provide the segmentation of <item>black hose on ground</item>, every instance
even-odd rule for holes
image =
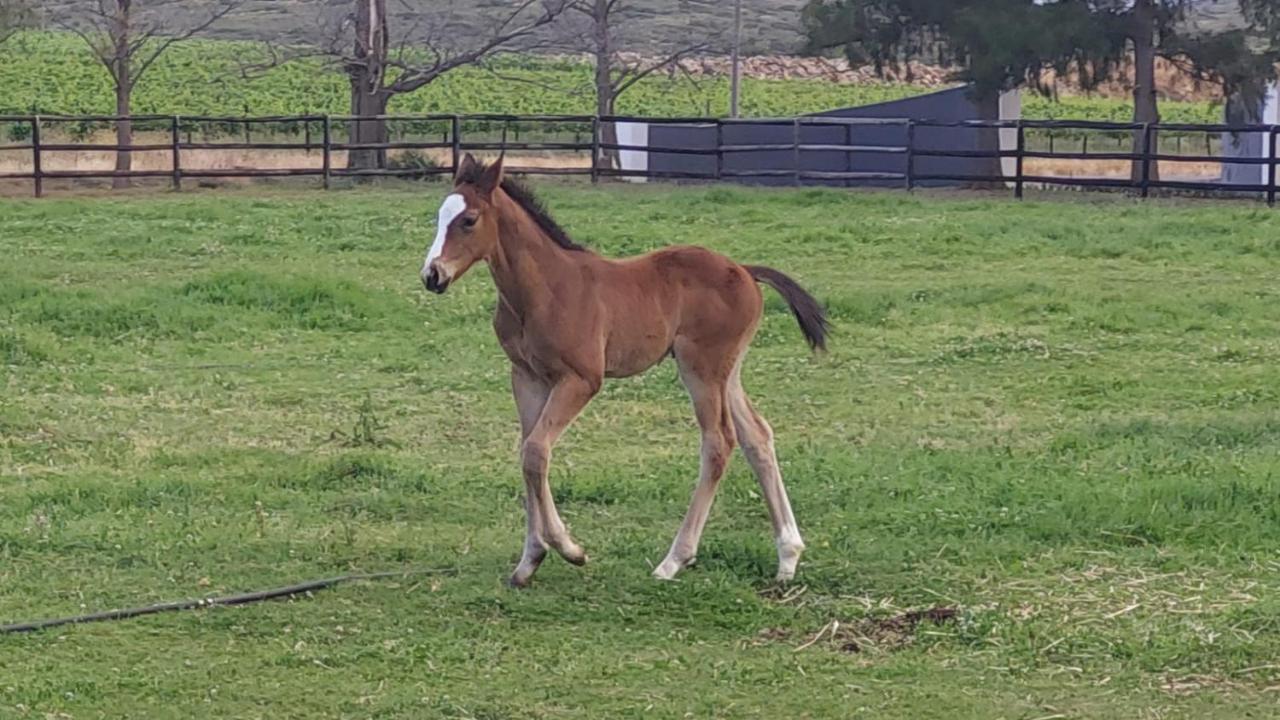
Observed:
[[[219,606],[241,605],[300,594],[331,587],[346,582],[428,574],[452,574],[454,569],[444,568],[379,572],[375,573],[350,574],[300,583],[288,586],[227,596],[177,601],[132,608],[120,609],[82,615],[11,624],[0,626],[0,634],[31,632],[63,625],[125,619],[164,612],[197,609]]]

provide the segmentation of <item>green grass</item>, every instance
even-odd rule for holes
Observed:
[[[0,638],[0,717],[504,717],[1263,718],[1274,713],[1280,634],[1279,366],[1280,216],[1256,205],[1122,201],[1014,201],[815,190],[543,185],[548,204],[579,239],[613,255],[690,242],[791,272],[828,303],[838,327],[829,356],[811,357],[776,296],[745,367],[746,386],[777,430],[780,460],[809,549],[790,591],[772,587],[773,551],[765,510],[745,463],[735,458],[713,511],[698,564],[670,585],[649,579],[684,511],[697,469],[697,431],[671,365],[608,385],[559,446],[551,478],[564,515],[593,560],[580,570],[551,557],[527,592],[501,585],[519,552],[523,522],[506,364],[488,323],[495,295],[484,271],[472,273],[444,297],[426,296],[416,277],[443,185],[345,191],[230,191],[146,197],[0,202],[0,623],[271,586],[353,570],[441,567],[449,573],[340,587],[295,601],[168,615]],[[937,604],[959,609],[957,621],[894,632],[884,619]],[[844,629],[797,652],[833,619]]]

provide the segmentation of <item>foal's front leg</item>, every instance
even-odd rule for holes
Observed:
[[[510,580],[512,586],[521,587],[527,586],[542,559],[540,555],[534,560],[530,553],[530,539],[535,533],[569,562],[580,566],[588,560],[585,552],[570,536],[557,511],[547,478],[552,448],[567,427],[598,391],[601,382],[592,382],[576,376],[568,376],[555,384],[550,390],[540,413],[523,440],[521,447],[521,463],[526,486],[529,537],[527,537],[525,555]]]
[[[511,584],[518,586],[527,585],[545,557],[547,548],[543,535],[542,513],[539,502],[539,488],[529,485],[527,478],[524,502],[526,513],[526,536],[522,556],[511,578]],[[511,378],[513,391],[521,426],[521,448],[532,431],[545,406],[550,390],[535,377],[519,367],[513,365]]]

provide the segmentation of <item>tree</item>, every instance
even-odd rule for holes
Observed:
[[[389,15],[386,0],[353,0],[352,11],[334,23],[330,42],[323,52],[339,61],[349,77],[353,120],[348,131],[351,144],[377,144],[388,142],[386,122],[379,116],[385,115],[392,97],[418,90],[458,67],[475,64],[490,54],[516,44],[536,41],[535,34],[563,13],[571,0],[522,0],[506,4],[506,9],[488,23],[488,32],[471,38],[459,32],[448,11],[436,9],[439,3],[398,1]],[[349,151],[348,167],[355,169],[381,168],[386,164],[386,150],[364,148]]]
[[[1025,84],[1047,94],[1052,91],[1041,80],[1044,69],[1075,73],[1083,89],[1091,89],[1125,71],[1129,61],[1133,68],[1134,123],[1158,123],[1160,118],[1156,82],[1156,58],[1162,57],[1203,79],[1220,83],[1228,94],[1257,94],[1275,74],[1275,64],[1280,58],[1280,10],[1274,0],[809,0],[803,14],[812,51],[842,47],[851,61],[870,62],[883,71],[887,67],[901,68],[908,60],[920,59],[957,67],[956,79],[972,82],[979,103],[993,103],[1001,91]],[[1239,21],[1234,26],[1205,28],[1191,21],[1210,4],[1233,11]],[[1134,132],[1134,152],[1141,152],[1145,143],[1143,131]],[[1136,181],[1143,171],[1143,163],[1135,162],[1131,173]]]
[[[1042,5],[1032,0],[810,0],[804,9],[803,17],[811,53],[841,47],[851,63],[873,65],[878,72],[911,78],[912,63],[917,61],[955,68],[953,79],[971,84],[972,97],[983,118],[998,118],[1000,94],[1025,84],[1046,91],[1041,73],[1049,66],[1063,67],[1068,59],[1106,55],[1092,50],[1109,39],[1096,34],[1090,16],[1072,3]],[[978,143],[983,150],[999,150],[998,132],[982,131]],[[984,175],[999,176],[1000,158],[992,157]],[[1093,66],[1083,61],[1083,82],[1095,82],[1086,71]]]
[[[176,42],[188,39],[203,31],[241,5],[243,0],[96,0],[74,4],[61,11],[55,19],[59,25],[79,35],[111,77],[115,91],[116,134],[118,149],[115,170],[128,172],[132,166],[131,147],[133,134],[131,105],[133,89],[160,56]],[[129,184],[127,178],[115,177],[113,187],[124,187]]]
[[[1273,0],[1096,0],[1088,3],[1090,10],[1129,39],[1134,67],[1134,123],[1160,123],[1156,79],[1156,58],[1163,58],[1198,78],[1220,84],[1227,98],[1259,98],[1269,81],[1276,77],[1276,63],[1280,61],[1280,11]],[[1236,22],[1215,28],[1204,28],[1191,20],[1210,5],[1235,12]],[[1141,133],[1134,133],[1134,152],[1140,152],[1144,143]],[[1140,179],[1142,163],[1134,162],[1131,178]],[[1158,163],[1149,167],[1152,178],[1158,178]],[[1152,150],[1157,149],[1158,139],[1153,133]]]
[[[594,63],[594,90],[596,101],[596,115],[601,116],[615,115],[617,99],[638,82],[657,71],[674,66],[683,58],[703,51],[711,46],[712,38],[708,36],[680,41],[656,58],[647,58],[624,52],[625,40],[622,31],[631,24],[635,9],[626,0],[577,0],[569,7],[587,20],[587,27],[575,36],[583,39]],[[616,124],[608,122],[601,125],[602,143],[617,144]],[[604,149],[602,155],[605,167],[615,167],[618,155],[614,149]]]

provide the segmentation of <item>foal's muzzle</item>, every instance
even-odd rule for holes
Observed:
[[[442,274],[433,263],[422,277],[426,289],[431,292],[438,294],[443,294],[446,290],[450,282],[450,280]]]

